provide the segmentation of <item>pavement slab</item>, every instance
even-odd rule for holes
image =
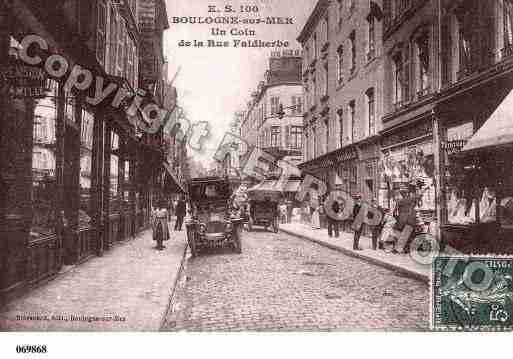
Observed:
[[[384,267],[390,269],[407,274],[425,282],[429,283],[431,275],[432,264],[422,264],[414,260],[408,255],[391,253],[381,250],[373,250],[371,244],[371,238],[361,236],[360,243],[361,251],[352,250],[354,234],[340,231],[340,238],[330,237],[325,229],[314,230],[311,227],[301,223],[291,223],[289,224],[280,224],[280,230],[288,234],[311,241],[354,257],[359,258]]]
[[[144,231],[134,239],[116,245],[101,257],[96,257],[82,264],[67,269],[65,273],[12,301],[0,309],[0,330],[5,331],[158,331],[168,307],[171,294],[185,256],[186,245],[185,232],[171,232],[171,240],[167,241],[165,250],[157,251],[150,231]]]

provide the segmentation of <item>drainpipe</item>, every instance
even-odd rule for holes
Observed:
[[[443,179],[445,171],[444,155],[442,149],[442,143],[443,131],[437,106],[435,106],[432,112],[433,130],[434,161],[435,173],[435,200],[436,216],[438,223],[435,234],[438,240],[441,241],[441,227],[443,220],[445,202],[444,189],[444,181]],[[437,0],[437,9],[436,26],[437,32],[433,39],[436,39],[436,81],[435,96],[441,92],[442,84],[442,36],[441,32],[442,10],[442,0]]]

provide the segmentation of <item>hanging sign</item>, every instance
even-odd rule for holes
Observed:
[[[17,60],[13,60],[5,64],[0,66],[0,94],[15,98],[31,98],[36,99],[45,97],[48,90],[48,79],[43,69],[36,67],[24,64]]]

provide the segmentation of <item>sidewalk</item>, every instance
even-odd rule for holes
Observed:
[[[157,251],[150,231],[145,231],[133,240],[116,246],[101,257],[94,258],[84,264],[78,265],[70,270],[22,297],[10,303],[0,311],[0,330],[5,331],[158,331],[168,308],[170,297],[184,259],[186,247],[185,232],[171,232],[171,239],[165,243],[166,249],[162,251]]]
[[[387,253],[382,250],[372,251],[371,239],[367,237],[362,236],[360,240],[360,247],[364,250],[355,252],[352,248],[353,244],[353,233],[340,232],[340,238],[330,238],[326,229],[314,230],[311,227],[301,223],[292,223],[290,224],[280,224],[280,230],[288,234],[311,241],[341,252],[347,255],[359,258],[395,271],[403,273],[423,281],[429,284],[431,272],[431,266],[417,263],[407,255]]]

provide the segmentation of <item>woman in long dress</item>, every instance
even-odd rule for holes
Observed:
[[[318,199],[314,199],[312,202],[312,206],[314,210],[313,210],[311,222],[312,226],[312,229],[320,229],[320,206],[319,201]]]
[[[164,200],[160,200],[153,212],[153,238],[157,243],[157,249],[162,250],[165,248],[162,242],[169,240],[169,229],[168,225],[169,219],[169,215],[168,211],[166,207],[166,203]]]

